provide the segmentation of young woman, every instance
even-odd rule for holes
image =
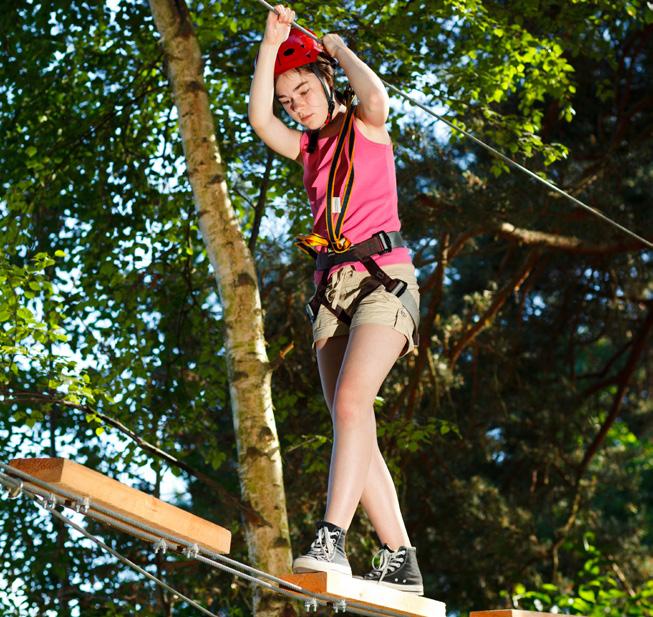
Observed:
[[[294,571],[334,571],[352,575],[345,551],[345,535],[359,502],[363,505],[383,545],[373,562],[373,569],[362,578],[414,593],[423,593],[422,577],[403,521],[394,484],[377,443],[373,401],[396,359],[414,348],[418,318],[419,292],[410,256],[401,239],[392,143],[385,126],[389,108],[388,96],[378,76],[350,50],[337,34],[324,35],[321,45],[291,26],[295,13],[279,4],[269,13],[250,91],[249,119],[256,133],[272,150],[304,166],[304,181],[314,218],[314,231],[300,240],[300,245],[317,259],[316,292],[307,310],[313,322],[313,337],[324,396],[333,420],[334,436],[325,516],[307,553],[294,560]],[[334,90],[333,58],[341,65],[358,100],[356,105]],[[272,113],[275,95],[292,120],[302,125],[303,131],[291,129]]]

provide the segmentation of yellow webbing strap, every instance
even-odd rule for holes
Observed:
[[[354,182],[354,175],[353,158],[355,141],[354,114],[355,105],[351,104],[347,110],[347,113],[339,132],[337,143],[329,173],[327,188],[325,214],[328,239],[314,232],[296,238],[295,245],[314,259],[317,255],[317,247],[326,247],[334,252],[341,253],[349,249],[352,244],[346,237],[342,236],[342,230]],[[340,210],[334,213],[335,180],[337,170],[340,164],[347,136],[349,136],[348,145],[349,162],[344,183],[344,192],[342,196]],[[334,215],[338,216],[334,224]]]
[[[325,212],[328,236],[332,250],[339,253],[347,250],[351,243],[341,235],[354,182],[354,173],[353,160],[355,141],[354,118],[355,105],[350,105],[339,133],[338,140],[328,178]],[[348,150],[349,160],[339,212],[333,212],[333,205],[335,194],[335,180],[338,167],[339,167],[347,137],[349,137],[348,144]],[[334,225],[334,217],[337,213],[337,219]]]

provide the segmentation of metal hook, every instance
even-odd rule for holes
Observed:
[[[347,605],[346,600],[342,599],[337,599],[339,600],[334,601],[332,607],[333,605],[333,609],[334,613],[341,613],[339,612],[345,613],[347,608]]]
[[[193,544],[192,546],[188,546],[183,549],[182,554],[188,558],[193,559],[199,555],[199,548],[197,544]]]
[[[50,493],[45,501],[43,501],[41,505],[48,511],[53,511],[56,507],[58,505],[58,501],[56,496],[54,493]]]
[[[88,496],[83,498],[79,498],[75,500],[73,508],[77,513],[86,514],[90,507],[90,500]]]
[[[22,494],[23,488],[23,481],[18,481],[18,483],[15,487],[7,489],[7,494],[9,499],[16,499]]]
[[[318,604],[316,599],[314,598],[311,598],[304,600],[304,605],[306,612],[317,612]]]
[[[165,555],[168,549],[168,546],[166,540],[162,538],[160,538],[154,545],[154,550],[155,554],[161,552],[162,555]]]

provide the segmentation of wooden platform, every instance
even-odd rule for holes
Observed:
[[[100,505],[151,527],[215,552],[226,554],[230,549],[231,535],[230,531],[136,489],[132,488],[72,461],[60,458],[36,458],[34,459],[14,459],[9,465],[55,486],[68,491],[81,498],[88,497],[91,504]]]
[[[389,587],[335,573],[316,572],[312,573],[285,575],[283,579],[310,591],[331,596],[335,599],[342,599],[359,602],[373,608],[389,609],[404,615],[418,617],[446,617],[445,604],[441,602],[400,591],[395,590]]]

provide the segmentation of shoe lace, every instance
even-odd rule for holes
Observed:
[[[371,574],[374,578],[378,577],[378,581],[381,582],[387,574],[391,574],[401,567],[404,563],[406,551],[403,549],[399,549],[396,551],[392,551],[385,546],[376,553],[372,559],[372,565],[373,571]]]
[[[309,550],[309,554],[323,556],[330,558],[335,550],[337,537],[340,533],[338,531],[330,532],[327,527],[322,527],[318,529],[317,537],[311,545]]]

